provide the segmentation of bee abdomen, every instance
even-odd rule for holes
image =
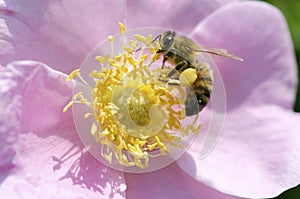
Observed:
[[[196,89],[192,87],[187,89],[187,96],[185,102],[186,116],[189,116],[197,114],[208,104],[210,97],[210,95],[211,91],[206,87],[200,87]]]
[[[212,90],[212,79],[211,77],[207,77],[205,81],[199,74],[197,79],[191,87],[187,89],[187,96],[185,102],[186,116],[196,115],[197,114],[208,104]]]

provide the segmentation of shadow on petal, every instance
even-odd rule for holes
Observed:
[[[109,198],[113,198],[117,195],[123,195],[126,187],[123,183],[123,176],[122,174],[107,167],[103,165],[99,162],[86,151],[82,149],[77,148],[76,146],[71,146],[61,157],[52,156],[52,160],[56,163],[51,167],[55,171],[62,169],[65,165],[71,162],[70,160],[73,159],[72,163],[69,165],[69,169],[59,179],[60,181],[71,180],[74,186],[79,185],[80,187],[88,189],[92,191],[100,193],[109,197]]]

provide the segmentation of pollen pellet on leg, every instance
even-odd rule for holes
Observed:
[[[196,70],[192,68],[189,68],[185,70],[180,74],[179,79],[181,85],[184,86],[190,86],[194,83],[197,78],[197,74]]]

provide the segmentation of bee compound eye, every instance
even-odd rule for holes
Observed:
[[[167,36],[163,41],[163,46],[164,48],[168,48],[172,45],[173,41],[173,38],[171,36]]]

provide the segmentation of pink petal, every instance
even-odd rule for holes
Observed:
[[[196,142],[187,155],[178,161],[181,168],[197,180],[226,193],[249,198],[271,198],[290,188],[299,184],[300,180],[300,163],[299,159],[300,155],[300,136],[299,132],[300,128],[300,115],[297,113],[293,113],[282,108],[270,105],[266,105],[255,108],[251,107],[246,107],[238,109],[227,116],[227,121],[224,127],[224,131],[213,151],[205,158],[201,160],[200,153],[201,148]]]
[[[285,20],[279,11],[264,3],[256,2],[242,2],[222,7],[199,24],[192,35],[205,46],[213,46],[225,48],[231,52],[245,58],[244,63],[221,58],[216,58],[225,83],[228,105],[228,110],[223,133],[213,151],[204,160],[200,159],[201,141],[195,142],[188,154],[178,161],[181,168],[199,181],[226,193],[248,198],[266,198],[273,197],[290,188],[300,183],[300,149],[299,144],[300,116],[290,110],[295,96],[296,76],[296,65],[291,40]]]
[[[254,1],[245,1],[240,3],[232,4],[222,7],[199,24],[192,34],[203,46],[224,48],[246,60],[243,62],[236,61],[227,58],[215,57],[218,67],[222,74],[225,85],[229,110],[236,108],[243,104],[254,106],[263,102],[277,104],[286,108],[291,108],[294,102],[297,77],[297,70],[294,52],[290,35],[286,22],[279,10],[265,3]]]
[[[76,3],[71,0],[64,1],[54,0],[37,1],[31,0],[25,2],[22,0],[11,0],[6,2],[6,6],[0,4],[0,48],[1,64],[4,65],[12,61],[22,59],[30,59],[43,62],[61,71],[68,73],[74,68],[78,68],[89,51],[99,43],[106,39],[108,35],[119,33],[118,21],[123,21],[125,12],[126,1],[121,0],[105,1],[91,0],[88,2],[84,0],[75,1]]]
[[[2,47],[0,48],[1,64],[4,65],[15,60],[26,59],[30,59],[43,62],[58,70],[68,73],[73,69],[79,67],[85,57],[91,49],[99,43],[106,39],[107,35],[118,33],[118,21],[128,22],[128,28],[132,28],[150,26],[159,26],[169,28],[174,28],[183,32],[187,33],[201,20],[215,9],[227,3],[234,2],[238,0],[225,0],[210,1],[206,0],[198,1],[164,2],[159,3],[150,1],[143,2],[137,1],[129,1],[127,5],[123,0],[105,1],[93,0],[88,2],[81,0],[74,3],[69,0],[65,1],[60,1],[56,0],[52,1],[29,1],[13,0],[0,3],[0,43]],[[128,4],[128,10],[124,9]]]
[[[154,198],[157,199],[172,199],[176,198],[185,199],[197,199],[201,198],[210,199],[237,199],[238,197],[231,196],[221,193],[210,188],[198,182],[188,175],[181,170],[175,163],[163,169],[155,172],[140,174],[125,174],[126,183],[128,188],[126,192],[127,197],[131,199],[139,199],[137,198],[150,199]]]
[[[21,110],[21,128],[15,146],[15,155],[13,158],[14,167],[13,172],[6,171],[7,175],[1,184],[0,193],[1,196],[20,198],[119,198],[126,196],[124,192],[126,187],[123,183],[123,174],[108,168],[101,164],[88,153],[81,143],[77,134],[74,124],[71,111],[63,114],[62,110],[70,98],[72,90],[72,85],[65,82],[66,75],[48,68],[47,66],[36,62],[28,61],[15,62],[7,66],[5,70],[1,73],[1,87],[7,90],[6,94],[0,101],[4,101],[14,109]],[[12,96],[19,99],[18,103],[10,104],[7,97]],[[4,123],[9,125],[9,117]]]
[[[129,0],[128,3],[126,19],[127,19],[127,28],[134,28],[149,27],[153,26],[157,27],[173,29],[180,31],[184,33],[188,33],[204,18],[212,12],[218,8],[228,3],[236,2],[238,0],[219,0],[215,1],[207,0],[191,0],[169,1],[159,1],[151,0],[145,1],[133,0]]]
[[[11,80],[11,75],[5,75],[4,70],[0,65],[0,108],[1,106],[0,113],[0,147],[1,145],[0,154],[0,175],[6,176],[6,171],[9,171],[13,166],[12,160],[13,160],[15,153],[14,144],[17,139],[17,131],[19,130],[20,122],[19,120],[21,112],[19,107],[21,100],[19,96],[14,96],[11,91],[11,87],[14,87],[15,85],[14,81]],[[0,177],[0,182],[1,180],[2,177]]]

